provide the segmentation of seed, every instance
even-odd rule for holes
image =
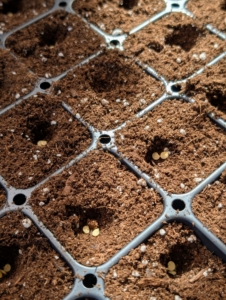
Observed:
[[[0,272],[4,275],[6,275],[6,272],[4,270],[0,269]]]
[[[168,270],[170,271],[174,271],[176,269],[176,265],[175,264],[173,261],[169,261],[168,264]]]
[[[85,226],[83,227],[83,231],[85,234],[89,234],[90,230],[89,226]]]
[[[154,160],[158,160],[160,157],[158,153],[156,152],[155,151],[152,155],[152,157]]]
[[[37,145],[41,147],[46,146],[47,145],[47,141],[41,140],[37,142]]]
[[[176,275],[176,271],[167,271],[171,274],[174,275]]]
[[[169,152],[165,152],[165,151],[160,154],[161,159],[167,159],[169,155]]]
[[[0,270],[0,277],[1,279],[3,275]]]
[[[11,265],[10,264],[6,264],[4,267],[4,271],[6,272],[10,272],[11,268]]]
[[[99,232],[99,228],[96,229],[92,231],[92,235],[95,237],[99,235],[100,231]]]

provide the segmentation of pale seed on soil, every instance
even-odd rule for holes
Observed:
[[[95,237],[99,235],[100,231],[99,232],[99,228],[96,229],[92,231],[92,235]]]
[[[41,140],[37,142],[37,145],[41,147],[46,146],[47,145],[47,141]]]
[[[152,155],[152,157],[154,160],[158,160],[160,157],[158,153],[156,152],[155,151]]]
[[[160,155],[161,159],[167,159],[169,155],[169,152],[162,152]]]
[[[176,265],[175,264],[173,261],[169,261],[168,264],[168,270],[170,271],[174,271],[176,269]]]
[[[6,272],[4,270],[0,269],[0,272],[4,275],[6,275]]]
[[[85,234],[89,234],[90,230],[89,226],[85,226],[83,227],[83,231]]]

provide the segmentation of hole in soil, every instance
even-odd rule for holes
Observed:
[[[64,7],[68,5],[67,4],[66,2],[60,2],[59,5],[60,7]]]
[[[92,288],[96,285],[97,281],[97,279],[95,275],[91,274],[88,274],[84,276],[83,285],[87,288]]]
[[[217,108],[224,113],[226,113],[226,101],[225,96],[221,90],[220,89],[216,89],[212,92],[208,93],[206,93],[207,98],[211,104],[212,105]]]
[[[169,253],[160,255],[160,263],[167,268],[168,263],[169,261],[173,261],[175,263],[176,267],[176,271],[177,275],[181,275],[191,270],[194,266],[194,260],[196,256],[197,258],[197,245],[194,243],[186,242],[184,243],[178,243],[174,245],[169,249]],[[173,275],[167,274],[171,277]]]
[[[171,155],[177,151],[177,146],[166,139],[163,139],[156,135],[151,143],[147,139],[146,143],[148,144],[148,142],[150,146],[147,146],[147,150],[144,160],[148,163],[155,164],[162,163],[163,161],[162,159],[156,160],[153,161],[152,154],[156,152],[159,154],[164,151],[165,148],[167,148]]]
[[[172,207],[176,210],[182,211],[183,210],[184,210],[186,205],[185,204],[183,200],[179,199],[175,199],[172,203]]]
[[[15,204],[19,206],[24,204],[26,201],[26,196],[23,194],[18,194],[14,196],[13,201]]]
[[[110,43],[111,46],[115,47],[120,45],[120,42],[117,40],[111,40]]]
[[[8,264],[11,266],[11,270],[5,274],[2,275],[4,276],[0,279],[1,283],[5,278],[8,279],[15,271],[18,264],[17,259],[18,261],[19,252],[19,248],[14,245],[10,246],[1,246],[0,244],[0,269],[3,270],[5,265]]]
[[[35,116],[28,118],[27,125],[28,131],[30,131],[25,134],[28,135],[30,139],[33,144],[37,145],[38,141],[43,140],[47,141],[51,140],[51,138],[53,134],[54,128],[52,128],[56,126],[51,126],[50,122],[48,121],[42,120],[40,119],[40,115],[36,114]]]
[[[224,0],[223,0],[221,4],[221,8],[222,10],[226,10],[226,1]]]
[[[153,41],[151,42],[147,45],[148,47],[149,48],[159,53],[160,52],[162,51],[163,47],[162,45],[157,42]]]
[[[24,0],[4,0],[3,2],[2,0],[2,5],[0,7],[0,13],[6,14],[11,13],[18,13],[21,9],[22,11],[23,1]]]
[[[48,82],[43,82],[40,84],[40,88],[44,90],[45,90],[49,88],[50,88],[51,84]]]
[[[173,92],[177,92],[181,91],[181,85],[177,84],[171,86],[171,91]]]
[[[173,28],[173,32],[167,35],[165,39],[165,43],[171,46],[174,45],[180,46],[183,50],[188,51],[189,51],[194,47],[199,36],[201,36],[202,33],[203,35],[204,30],[198,29],[197,27],[193,26],[190,24],[186,25],[177,25],[179,26]]]
[[[53,19],[52,23],[48,24],[50,23],[41,24],[38,34],[39,34],[39,44],[41,47],[48,46],[55,46],[56,43],[60,43],[63,42],[67,34],[67,27],[62,25],[63,24],[57,24]]]
[[[104,134],[100,136],[99,139],[100,143],[105,144],[106,144],[110,143],[111,139],[111,137],[109,135],[105,134]]]
[[[174,8],[179,8],[181,6],[179,5],[180,4],[175,3],[171,4],[171,7]]]

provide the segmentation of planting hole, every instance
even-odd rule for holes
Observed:
[[[4,275],[1,279],[0,277],[0,282],[1,282],[5,279],[7,279],[8,280],[10,276],[14,273],[16,268],[18,264],[19,249],[17,246],[13,245],[11,246],[0,246],[0,269],[3,270],[5,265],[9,265],[11,266],[11,270],[5,274]]]
[[[68,32],[67,29],[67,27],[60,23],[55,23],[54,21],[51,23],[46,23],[40,24],[39,37],[39,45],[42,47],[49,46],[55,46],[56,43],[60,43],[64,41]]]
[[[211,104],[212,105],[217,108],[224,113],[226,113],[226,106],[225,95],[223,91],[224,90],[217,89],[215,86],[214,90],[206,94],[207,98]],[[211,87],[208,89],[211,90]]]
[[[49,88],[50,88],[51,84],[48,82],[43,82],[40,84],[40,88],[44,90],[45,90]]]
[[[110,40],[110,45],[114,47],[116,47],[120,45],[119,41],[117,40],[112,40],[111,42]]]
[[[174,8],[179,8],[180,7],[179,4],[175,3],[171,4],[171,7]]]
[[[23,0],[4,0],[6,1],[2,1],[2,5],[0,7],[0,13],[6,14],[11,13],[15,13],[13,14],[17,13],[21,10],[23,5],[22,4]]]
[[[163,45],[162,45],[159,43],[155,41],[151,41],[147,46],[149,46],[147,47],[153,50],[158,53],[160,53],[163,49],[164,48]]]
[[[111,139],[111,137],[109,135],[105,134],[104,134],[100,136],[99,139],[100,143],[105,144],[106,144],[110,143]]]
[[[186,205],[185,204],[183,200],[177,199],[172,202],[172,206],[175,210],[179,210],[180,211],[184,210]]]
[[[200,29],[190,24],[186,25],[179,25],[175,27],[172,27],[173,31],[173,32],[167,35],[165,39],[165,43],[171,46],[176,45],[176,46],[180,46],[184,51],[190,51],[195,45],[197,41],[198,37],[202,35],[204,31],[203,29]]]
[[[63,1],[64,2],[60,2],[59,5],[61,7],[66,7],[67,5],[67,3]]]
[[[92,288],[96,285],[97,281],[97,279],[95,275],[91,274],[88,274],[84,276],[83,285],[87,288]]]
[[[51,139],[55,126],[51,126],[51,125],[50,121],[40,119],[40,115],[36,114],[37,115],[30,117],[32,118],[28,118],[27,124],[28,132],[26,133],[25,137],[28,136],[33,144],[37,145],[38,142],[43,140],[48,142]]]
[[[18,194],[14,196],[13,201],[15,204],[19,206],[24,204],[26,201],[26,196],[23,194]]]
[[[177,84],[171,86],[171,91],[173,92],[177,92],[181,91],[181,85]]]

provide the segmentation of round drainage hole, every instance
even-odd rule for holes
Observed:
[[[177,84],[176,85],[172,85],[171,88],[172,92],[180,92],[181,90],[181,86]]]
[[[45,90],[49,88],[50,88],[51,84],[48,82],[43,82],[40,84],[40,88],[44,90]]]
[[[14,196],[13,201],[16,205],[23,205],[26,201],[26,196],[23,194],[18,194]]]
[[[179,8],[181,6],[178,4],[174,3],[170,5],[172,6],[170,7],[175,8]]]
[[[99,139],[100,143],[105,144],[106,144],[110,143],[111,139],[111,137],[109,135],[105,134],[104,134],[100,136]]]
[[[60,8],[61,7],[63,7],[67,6],[67,3],[63,1],[59,3]]]
[[[185,205],[184,201],[180,200],[181,199],[177,199],[172,202],[172,207],[176,210],[177,210],[181,211],[185,209]]]
[[[83,285],[87,288],[93,288],[97,283],[97,279],[95,275],[91,274],[87,274],[86,276],[85,274],[83,281]]]
[[[120,45],[120,42],[117,40],[112,40],[111,42],[110,40],[110,45],[115,47]]]

